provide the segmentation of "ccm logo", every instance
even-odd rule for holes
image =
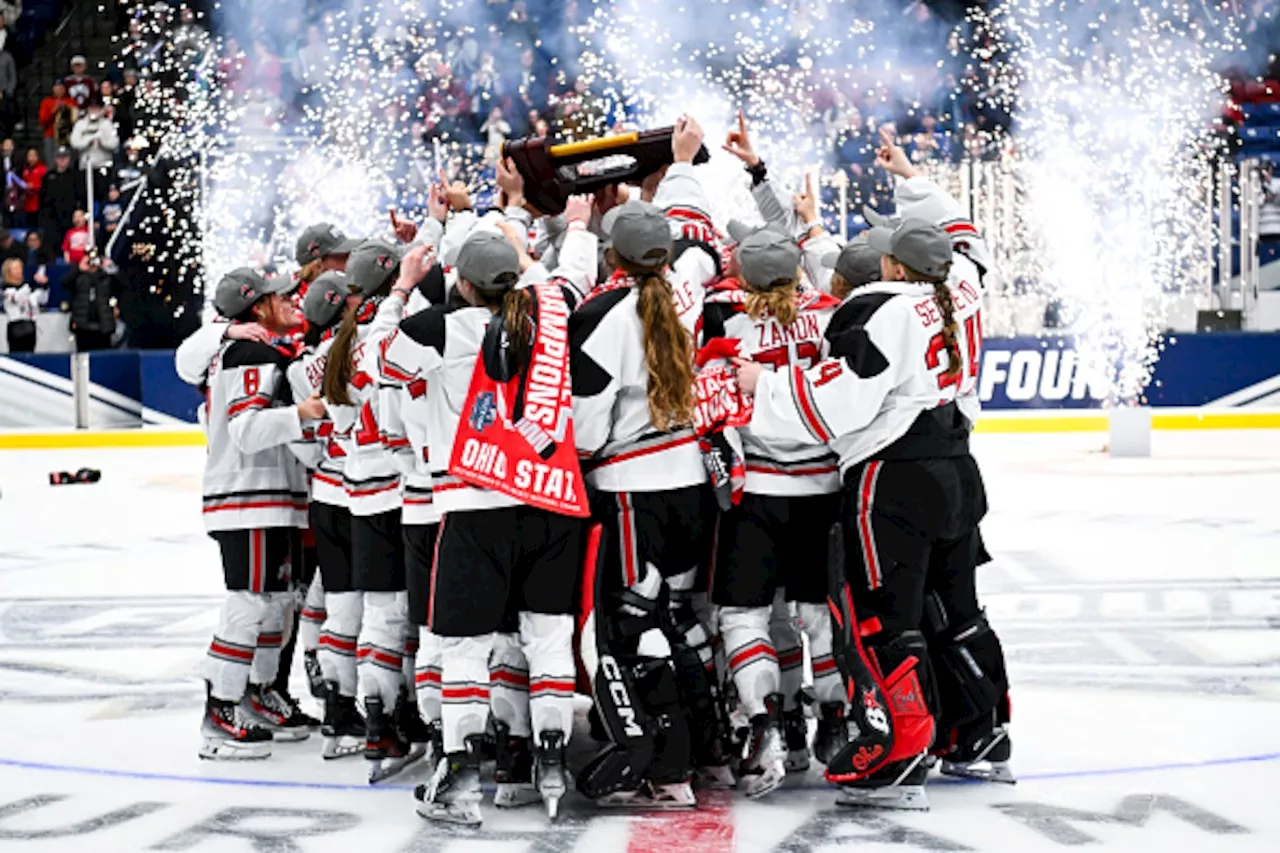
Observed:
[[[644,732],[638,723],[635,709],[631,705],[631,698],[622,677],[622,672],[613,657],[609,655],[603,655],[600,659],[600,667],[608,683],[609,694],[616,708],[619,717],[623,725],[624,733],[629,737],[644,737]]]

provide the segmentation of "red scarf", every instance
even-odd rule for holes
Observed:
[[[599,284],[586,295],[579,306],[584,305],[591,300],[611,291],[629,288],[636,284],[635,278],[623,270],[619,269],[614,271],[610,278],[605,282]]]
[[[492,379],[485,369],[483,351],[478,356],[452,450],[448,473],[474,486],[500,492],[531,506],[572,517],[588,517],[589,510],[574,438],[567,324],[569,309],[559,285],[539,284],[531,288],[537,303],[537,321],[529,366],[520,374],[503,383]],[[523,384],[525,396],[524,411],[519,422],[513,422],[515,403]]]

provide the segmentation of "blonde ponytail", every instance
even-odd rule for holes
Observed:
[[[785,284],[776,285],[765,290],[755,290],[747,287],[746,307],[747,315],[756,322],[769,315],[773,316],[784,328],[788,328],[794,324],[798,316],[798,310],[796,305],[797,289],[797,282],[792,280]]]

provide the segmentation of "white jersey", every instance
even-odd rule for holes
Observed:
[[[754,321],[746,312],[746,292],[735,286],[721,286],[708,295],[704,311],[703,340],[721,337],[737,340],[739,356],[779,370],[795,366],[805,370],[820,362],[827,353],[826,330],[840,303],[832,297],[811,290],[797,295],[798,318],[787,328],[770,314]],[[829,494],[839,490],[840,482],[837,458],[826,443],[812,438],[802,441],[761,436],[746,427],[740,429],[746,472],[745,491],[754,494],[783,496]]]
[[[303,427],[296,412],[285,373],[291,356],[265,343],[238,341],[227,345],[208,365],[209,380],[207,433],[208,451],[203,480],[203,515],[207,531],[236,530],[277,527],[307,527],[308,503],[306,472],[288,445],[304,439]]]
[[[343,479],[344,463],[346,452],[334,437],[334,422],[327,412],[321,419],[304,424],[304,433],[310,430],[314,436],[311,469],[311,500],[333,506],[347,506],[347,499]],[[327,337],[313,348],[309,348],[288,367],[288,378],[295,399],[301,400],[322,392],[324,372],[333,338]]]
[[[347,389],[352,405],[327,403],[334,426],[333,437],[344,454],[343,481],[347,504],[352,514],[358,516],[370,516],[401,508],[401,480],[400,471],[385,443],[383,430],[378,419],[380,399],[378,384],[375,377],[361,368],[366,350],[366,339],[373,324],[361,324],[358,334],[359,342],[353,346],[351,356],[355,368]]]
[[[580,454],[584,456],[583,469],[590,485],[607,492],[651,492],[672,490],[707,482],[707,476],[692,428],[660,433],[651,422],[647,393],[648,371],[643,340],[643,327],[637,311],[637,290],[624,279],[597,291],[572,314],[569,321],[575,435]]]
[[[761,435],[798,441],[813,440],[829,443],[838,455],[842,474],[868,458],[925,458],[966,453],[969,426],[953,404],[976,385],[981,341],[978,325],[981,302],[976,285],[967,283],[953,289],[960,355],[959,375],[945,376],[950,360],[942,337],[942,318],[929,283],[879,282],[856,289],[835,314],[827,331],[831,356],[807,370],[797,366],[760,375],[750,429]]]
[[[48,299],[48,289],[43,287],[35,288],[25,283],[17,286],[3,286],[3,304],[5,316],[10,323],[21,321],[34,322]]]

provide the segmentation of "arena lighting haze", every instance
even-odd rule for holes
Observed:
[[[1224,102],[1219,70],[1244,51],[1229,8],[1187,2],[1012,0],[971,14],[949,46],[964,61],[952,64],[943,47],[951,25],[900,2],[696,0],[579,0],[556,7],[559,17],[536,30],[536,48],[552,55],[577,54],[576,68],[602,102],[600,112],[631,127],[669,124],[684,111],[694,113],[706,129],[713,162],[702,169],[716,222],[754,210],[739,163],[717,148],[740,107],[780,189],[797,190],[801,171],[830,161],[830,142],[818,120],[823,88],[857,92],[868,120],[931,108],[918,100],[949,67],[974,70],[986,101],[1015,116],[1012,140],[1005,141],[1020,189],[1017,233],[991,235],[1009,260],[995,277],[1000,286],[1025,285],[1059,301],[1087,373],[1111,405],[1141,401],[1169,305],[1186,295],[1211,238],[1204,191],[1214,147],[1212,121]],[[473,63],[491,48],[486,5],[460,0],[357,2],[312,21],[302,0],[272,2],[270,18],[317,25],[335,59],[297,127],[282,123],[280,109],[256,96],[217,91],[211,62],[159,112],[172,117],[152,134],[154,142],[186,154],[209,152],[200,193],[196,174],[175,182],[168,217],[182,234],[181,210],[198,207],[206,281],[247,260],[289,259],[295,234],[307,223],[326,219],[353,234],[385,234],[389,202],[412,207],[448,152],[421,143],[412,78],[471,50]],[[252,15],[214,13],[221,44],[235,38],[242,56],[230,66],[250,64],[263,21]],[[503,68],[519,56],[498,55]],[[480,190],[478,173],[463,174]]]

